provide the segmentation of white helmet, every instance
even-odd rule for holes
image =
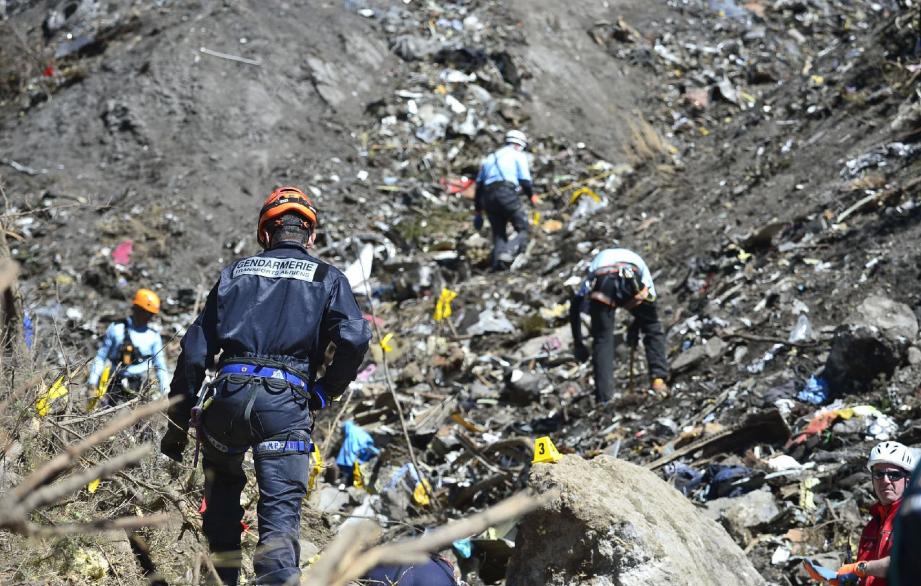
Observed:
[[[519,145],[523,148],[527,148],[527,138],[525,134],[521,131],[517,130],[509,130],[505,136],[505,144],[514,144]]]
[[[911,450],[904,445],[900,443],[892,441],[886,441],[878,444],[871,450],[867,465],[868,470],[872,471],[872,467],[876,464],[887,463],[900,467],[909,472],[913,471],[915,464],[915,459]]]

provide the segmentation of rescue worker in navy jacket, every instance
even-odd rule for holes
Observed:
[[[265,252],[235,261],[223,270],[201,313],[184,336],[169,396],[183,399],[169,410],[171,424],[161,443],[161,453],[181,462],[191,416],[202,448],[206,506],[202,525],[224,584],[237,584],[240,564],[240,524],[243,514],[239,498],[246,481],[242,466],[245,451],[252,447],[259,493],[258,515],[259,545],[253,559],[256,584],[282,584],[299,576],[299,532],[301,500],[306,495],[313,413],[343,392],[354,378],[368,348],[371,333],[344,274],[307,253],[314,243],[318,214],[305,194],[294,187],[281,187],[270,194],[260,213],[257,237]],[[218,352],[222,352],[215,379],[199,394],[205,375]],[[316,379],[329,343],[335,343],[335,353],[322,378]]]
[[[509,130],[505,137],[505,146],[492,153],[483,160],[476,180],[474,228],[479,231],[483,224],[482,212],[486,212],[492,230],[493,244],[491,267],[495,270],[508,268],[518,254],[524,252],[528,243],[529,225],[518,194],[518,189],[528,196],[532,205],[537,205],[537,197],[533,192],[532,181],[527,158],[523,151],[527,146],[527,139],[523,131]],[[515,238],[508,240],[508,224],[512,225],[516,232]]]

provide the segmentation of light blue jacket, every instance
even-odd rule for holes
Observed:
[[[517,185],[522,181],[530,182],[532,180],[528,164],[528,159],[525,153],[516,149],[510,145],[506,145],[483,159],[476,181],[481,184],[488,185],[497,181],[504,181]]]
[[[591,290],[597,272],[601,269],[623,263],[634,265],[639,270],[641,283],[649,289],[648,301],[654,301],[657,296],[655,286],[650,271],[643,259],[633,251],[623,248],[610,248],[601,251],[594,257],[589,267],[586,277],[577,293],[578,297],[585,297]]]
[[[120,354],[125,338],[126,322],[128,326],[128,335],[134,347],[143,360],[125,367],[124,376],[132,378],[147,377],[151,364],[156,370],[157,380],[162,394],[168,393],[170,379],[166,364],[163,348],[163,343],[159,332],[149,326],[139,329],[133,324],[133,320],[129,317],[124,321],[115,322],[109,326],[93,363],[87,384],[96,387],[108,360],[114,365],[120,362],[122,358]]]

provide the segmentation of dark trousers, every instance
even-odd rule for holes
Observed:
[[[202,442],[207,508],[203,515],[203,529],[215,558],[218,573],[226,585],[237,585],[240,570],[241,522],[244,512],[239,503],[246,479],[242,466],[245,451],[251,446],[254,450],[255,473],[259,491],[257,510],[259,540],[254,562],[255,583],[267,585],[282,584],[299,575],[299,545],[300,507],[307,490],[311,418],[306,399],[280,381],[242,377],[230,377],[217,385],[215,398],[204,414],[205,437]]]
[[[615,324],[615,308],[595,301],[590,301],[591,333],[593,338],[592,357],[597,399],[606,402],[612,398],[614,390],[613,374],[614,370],[615,346],[614,330]],[[668,369],[664,331],[658,317],[655,303],[644,302],[629,312],[635,317],[630,329],[637,327],[642,333],[650,378],[668,378]]]
[[[516,255],[524,251],[527,246],[529,238],[529,225],[516,188],[513,184],[504,182],[494,182],[485,187],[483,203],[492,232],[493,246],[491,265],[494,269],[504,268],[513,261]],[[510,223],[515,230],[517,235],[512,239],[508,238],[508,227]]]

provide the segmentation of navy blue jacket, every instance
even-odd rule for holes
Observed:
[[[286,241],[258,255],[237,260],[223,269],[219,280],[209,294],[202,312],[188,329],[181,342],[181,351],[171,386],[170,396],[183,396],[183,402],[170,410],[171,418],[177,423],[186,421],[207,369],[214,366],[215,356],[220,350],[222,362],[238,358],[263,358],[282,363],[314,379],[330,341],[336,344],[335,354],[321,381],[325,392],[331,397],[339,396],[354,378],[367,350],[371,336],[369,324],[364,319],[348,282],[342,272],[310,255],[305,247]]]
[[[410,565],[381,565],[376,567],[363,577],[362,583],[378,586],[457,586],[451,564],[439,556],[435,556],[424,564]]]

